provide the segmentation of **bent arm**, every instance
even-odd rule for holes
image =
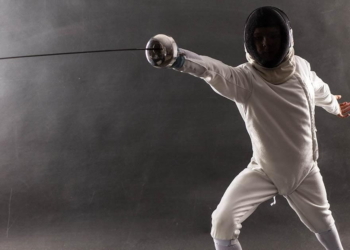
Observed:
[[[186,73],[200,78],[207,82],[213,89],[217,93],[231,100],[239,103],[243,103],[247,101],[252,91],[251,76],[241,67],[232,67],[212,58],[205,56],[201,56],[195,53],[180,48],[180,56],[177,61],[173,64],[173,68],[178,71]]]
[[[313,84],[315,93],[315,105],[321,107],[331,114],[337,115],[341,113],[339,104],[335,96],[331,94],[328,84],[324,83],[316,74],[315,72],[311,71],[311,80]]]

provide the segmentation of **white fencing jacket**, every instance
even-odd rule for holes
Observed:
[[[185,62],[183,66],[176,70],[187,73],[201,78],[207,82],[215,92],[235,102],[244,121],[252,143],[253,156],[248,167],[255,168],[262,168],[267,175],[275,185],[280,195],[287,195],[291,193],[299,186],[316,162],[318,157],[318,149],[314,116],[315,110],[315,105],[323,108],[330,113],[337,115],[341,112],[337,99],[331,94],[328,86],[311,70],[308,62],[300,57],[295,55],[296,67],[296,72],[291,78],[279,85],[272,84],[263,79],[249,63],[245,63],[237,67],[232,67],[210,57],[202,56],[186,57]]]

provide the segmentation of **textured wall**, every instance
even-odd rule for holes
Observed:
[[[234,103],[217,95],[202,80],[170,70],[153,69],[145,59],[144,52],[137,51],[31,58],[0,61],[0,238],[4,249],[212,249],[210,235],[210,216],[231,180],[248,164],[252,153],[249,137]],[[180,47],[212,57],[234,66],[245,62],[243,43],[243,27],[248,14],[257,7],[271,5],[281,8],[289,15],[294,32],[296,54],[307,59],[320,77],[329,84],[333,93],[343,95],[343,100],[350,101],[349,73],[350,53],[348,47],[350,36],[348,19],[350,4],[347,0],[298,1],[158,0],[98,0],[30,0],[0,0],[0,57],[44,53],[143,47],[152,36],[161,33],[172,36]],[[332,209],[342,236],[350,234],[346,229],[350,222],[349,209],[349,151],[350,139],[349,120],[339,119],[318,108],[316,118],[320,148],[319,165],[325,181]],[[285,249],[297,239],[302,239],[309,249],[318,249],[319,245],[282,198],[278,197],[277,206],[271,207],[264,203],[243,226],[242,241],[248,249]],[[271,248],[259,248],[259,243],[267,239],[274,244]]]

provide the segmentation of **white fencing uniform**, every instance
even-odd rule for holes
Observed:
[[[308,62],[295,55],[296,70],[292,77],[281,84],[273,84],[264,80],[250,64],[246,63],[236,67],[231,67],[217,60],[205,56],[189,57],[185,57],[184,65],[176,70],[187,73],[203,79],[218,93],[236,103],[251,139],[253,150],[253,156],[247,168],[242,171],[232,182],[212,216],[212,237],[216,239],[229,240],[237,238],[240,232],[241,224],[261,203],[279,194],[284,196],[306,226],[315,233],[323,232],[329,229],[335,224],[330,211],[322,178],[317,165],[318,150],[314,114],[315,106],[321,106],[327,111],[335,115],[340,114],[340,107],[335,97],[331,94],[328,86],[311,70]]]

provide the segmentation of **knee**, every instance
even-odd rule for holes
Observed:
[[[324,225],[321,229],[321,227],[317,228],[318,229],[310,230],[310,231],[314,232],[316,234],[321,234],[326,233],[333,230],[335,227],[336,229],[335,222],[331,223],[333,224]]]
[[[335,222],[332,216],[328,216],[327,218],[321,218],[317,220],[316,218],[312,220],[305,222],[303,221],[305,225],[309,228],[309,230],[315,233],[321,233],[327,231],[333,227],[335,223]]]
[[[237,239],[240,233],[240,229],[243,227],[242,226],[239,219],[235,219],[232,215],[233,214],[223,213],[219,213],[218,211],[214,211],[212,215],[212,227],[214,231],[221,232],[232,232],[231,234],[231,238],[229,239]]]
[[[220,214],[214,212],[212,216],[212,226],[216,228],[224,228],[231,227],[232,222],[230,220],[229,216],[224,216],[222,213]]]

